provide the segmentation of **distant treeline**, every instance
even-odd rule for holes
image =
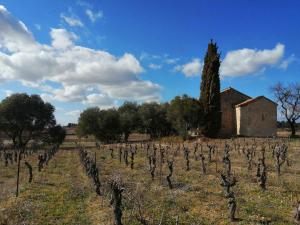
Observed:
[[[201,105],[198,100],[185,95],[181,96],[178,96],[169,102],[165,103],[157,103],[155,102],[139,104],[135,102],[126,102],[118,108],[102,109],[95,107],[89,108],[83,111],[80,115],[77,128],[77,134],[81,136],[90,135],[94,135],[99,140],[105,142],[110,142],[122,140],[127,141],[130,133],[137,132],[149,134],[151,138],[155,138],[172,135],[179,135],[185,137],[187,137],[190,131],[198,130],[201,127],[203,119],[203,111]]]
[[[290,129],[290,124],[286,121],[277,121],[277,128],[283,128]],[[295,125],[297,130],[298,128],[299,130],[300,124],[300,123],[296,123]]]

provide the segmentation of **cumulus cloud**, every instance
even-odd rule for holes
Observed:
[[[59,88],[55,89],[51,87],[45,88],[41,87],[41,89],[42,89],[48,93],[41,94],[43,95],[41,96],[45,99],[63,102],[81,102],[85,101],[88,90],[88,89],[87,85],[81,85],[77,84],[75,85],[70,85],[64,86],[61,88]]]
[[[52,40],[52,46],[55,48],[66,48],[74,45],[74,41],[78,39],[78,36],[71,32],[69,32],[64,29],[56,29],[52,28],[50,33]]]
[[[93,12],[92,10],[88,9],[87,8],[85,12],[88,17],[93,23],[97,21],[96,20],[103,18],[103,11]]]
[[[23,23],[14,18],[2,5],[0,8],[0,80],[17,80],[28,86],[38,88],[43,92],[42,97],[49,101],[76,102],[81,102],[87,104],[94,104],[113,105],[117,99],[133,99],[137,101],[158,100],[160,97],[160,86],[149,81],[145,81],[141,79],[140,75],[144,70],[135,56],[129,53],[119,56],[115,56],[106,51],[92,49],[76,45],[75,42],[78,38],[75,34],[64,29],[59,29],[51,28],[50,35],[52,39],[51,45],[41,44],[35,40],[30,32]],[[59,87],[46,85],[46,83],[56,82]]]
[[[149,81],[134,81],[127,84],[126,88],[122,88],[120,89],[116,86],[108,86],[103,89],[111,96],[115,96],[117,98],[125,100],[135,100],[149,102],[156,101],[160,100],[160,92],[162,88],[160,85],[153,83]]]
[[[28,50],[34,48],[36,45],[35,41],[32,35],[27,28],[24,23],[20,21],[13,17],[3,5],[0,5],[0,28],[1,26],[0,35],[0,49],[2,49],[6,50],[10,52],[15,52],[24,50]]]
[[[220,72],[223,77],[228,76],[240,76],[259,72],[268,66],[276,65],[284,55],[285,46],[279,43],[272,49],[267,49],[261,50],[244,48],[239,50],[229,51],[226,55],[222,63],[220,68]]]
[[[61,15],[60,15],[63,20],[70,26],[74,27],[76,26],[83,27],[84,25],[80,19],[73,17],[70,16],[66,16],[66,15],[62,13]]]
[[[99,106],[99,105],[103,108],[107,108],[111,107],[116,106],[116,101],[110,97],[106,94],[97,93],[93,93],[86,96],[86,100],[83,101],[83,103],[90,105]]]
[[[190,62],[183,65],[178,65],[173,69],[177,72],[180,72],[184,74],[187,77],[199,76],[201,72],[203,65],[200,60],[199,58],[195,58]]]

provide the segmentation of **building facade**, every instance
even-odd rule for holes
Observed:
[[[251,98],[251,97],[240,92],[235,89],[231,87],[221,91],[221,100],[222,122],[220,131],[220,135],[225,137],[238,136],[268,137],[276,136],[277,118],[277,104],[264,96],[260,96],[256,98]]]

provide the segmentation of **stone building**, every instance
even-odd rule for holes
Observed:
[[[225,137],[236,136],[242,136],[265,137],[276,136],[277,116],[277,104],[269,99],[263,96],[252,98],[238,91],[233,88],[229,87],[221,92],[221,100],[222,122],[221,126],[220,135]]]

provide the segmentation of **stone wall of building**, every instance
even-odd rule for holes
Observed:
[[[245,136],[262,137],[267,137],[276,136],[277,124],[277,104],[269,100],[264,97],[259,97],[258,99],[248,104],[236,107],[236,123],[237,135]]]
[[[236,134],[236,124],[235,105],[247,100],[251,98],[250,97],[232,88],[228,88],[221,92],[221,102],[222,120],[220,132],[221,137],[222,136],[235,136]]]

